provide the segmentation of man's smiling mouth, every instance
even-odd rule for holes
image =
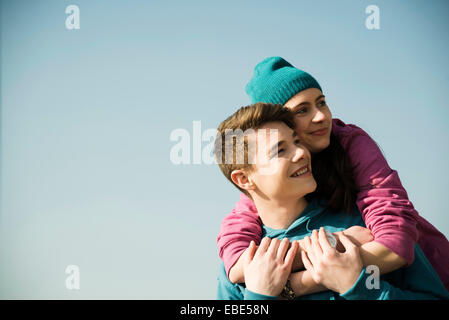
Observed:
[[[290,177],[297,177],[305,174],[309,172],[310,172],[310,171],[307,165],[305,166],[300,168],[293,173]]]

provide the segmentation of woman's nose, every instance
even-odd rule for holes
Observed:
[[[319,110],[316,110],[316,111],[312,120],[314,122],[320,122],[324,120],[325,118],[325,116],[323,112]]]

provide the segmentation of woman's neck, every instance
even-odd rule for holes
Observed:
[[[294,199],[290,201],[284,200],[286,199],[281,200],[265,199],[258,197],[253,197],[258,213],[264,225],[270,228],[275,229],[287,229],[302,213],[308,204],[307,200],[303,197]]]

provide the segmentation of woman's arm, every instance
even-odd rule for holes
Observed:
[[[243,252],[247,249],[252,240],[257,244],[261,242],[262,230],[261,222],[254,204],[248,196],[241,194],[240,200],[232,211],[223,220],[221,225],[220,232],[217,238],[217,244],[219,251],[219,255],[224,263],[226,273],[229,279],[234,283],[244,282],[243,277],[243,269],[241,263],[238,261]]]
[[[360,128],[354,125],[347,125],[337,119],[333,119],[333,132],[337,137],[343,148],[353,169],[354,179],[360,190],[357,196],[356,203],[367,226],[373,234],[375,244],[364,245],[365,252],[363,256],[364,261],[378,265],[383,273],[397,269],[404,265],[404,260],[409,266],[414,260],[414,247],[418,237],[418,231],[417,226],[418,214],[409,199],[396,171],[391,169],[381,151],[374,140],[370,138],[368,134]]]
[[[379,267],[379,271],[381,275],[392,271],[396,269],[398,261],[402,261],[402,266],[406,265],[405,261],[390,250],[375,242],[370,242],[359,247],[360,251],[359,252],[362,259],[363,266],[366,267],[370,265],[376,265]],[[328,289],[319,283],[315,282],[309,270],[300,271],[292,273],[289,278],[292,288],[295,292],[296,296],[299,296],[311,294],[328,290]],[[380,259],[381,263],[377,264]]]
[[[366,243],[359,247],[359,253],[361,257],[364,268],[365,267],[372,265],[378,266],[380,275],[388,273],[406,265],[406,261],[393,252],[382,245],[373,241]],[[293,290],[295,291],[296,296],[300,296],[324,291],[329,289],[314,281],[312,275],[307,269],[303,271],[295,272],[291,274],[289,279]]]
[[[324,229],[320,229],[318,233],[315,229],[310,238],[306,237],[305,242],[306,249],[302,255],[305,267],[310,271],[315,281],[325,286],[329,289],[340,294],[340,296],[346,299],[394,300],[413,299],[448,299],[449,295],[435,272],[427,261],[422,253],[418,248],[417,255],[417,260],[410,268],[404,269],[405,275],[399,277],[398,283],[399,287],[395,286],[388,282],[377,278],[378,284],[368,287],[367,285],[370,281],[369,277],[362,265],[360,253],[360,249],[345,236],[341,234],[341,240],[345,248],[345,253],[338,253],[335,249],[331,247],[324,233]]]

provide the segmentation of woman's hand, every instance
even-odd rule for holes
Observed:
[[[261,240],[260,246],[256,249],[255,243],[251,241],[250,245],[243,255],[244,259],[244,272],[246,288],[253,292],[270,296],[278,296],[282,291],[290,274],[292,265],[298,246],[295,240],[289,249],[290,241],[286,238],[281,241],[277,238],[271,239],[266,237]]]
[[[366,243],[370,242],[374,240],[374,238],[371,232],[368,228],[366,228],[359,226],[353,226],[345,230],[339,232],[335,232],[334,235],[337,239],[338,243],[337,246],[337,250],[340,252],[344,252],[344,248],[340,240],[339,242],[339,237],[342,233],[350,239],[355,245],[359,247]]]
[[[302,251],[302,258],[305,268],[312,273],[312,276],[315,281],[322,284],[330,290],[340,293],[344,293],[350,289],[354,284],[359,276],[363,265],[361,257],[359,252],[359,248],[347,237],[342,232],[338,237],[344,247],[345,253],[340,253],[330,245],[325,233],[324,228],[320,228],[319,232],[313,230],[311,238],[305,237],[304,243],[306,251]]]

